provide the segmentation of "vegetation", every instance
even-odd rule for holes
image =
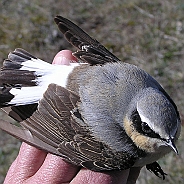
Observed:
[[[45,60],[51,62],[55,54],[62,49],[70,49],[74,50],[64,39],[53,20],[55,15],[61,15],[66,17],[75,22],[104,45],[123,61],[135,64],[155,77],[164,87],[176,103],[181,114],[182,124],[184,121],[184,97],[183,93],[184,89],[184,4],[183,0],[165,0],[161,1],[157,0],[153,1],[149,0],[126,0],[79,0],[75,1],[71,0],[61,0],[63,1],[49,0],[42,1],[34,0],[30,1],[24,0],[15,1],[0,0],[0,57],[1,65],[8,53],[18,47],[20,47]],[[184,133],[183,130],[178,144],[180,155],[176,156],[173,152],[159,161],[165,171],[168,175],[165,181],[163,181],[147,171],[143,169],[137,183],[157,184],[160,183],[179,184],[184,182],[184,144],[181,143],[184,141]],[[0,132],[0,183],[2,182],[9,166],[17,154],[20,143],[15,139],[5,133]],[[7,116],[0,112],[2,118],[7,119]]]

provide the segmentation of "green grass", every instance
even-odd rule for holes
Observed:
[[[28,1],[21,0],[17,1],[0,1],[0,53],[1,65],[8,53],[18,47],[22,47],[38,57],[50,62],[56,53],[61,49],[74,49],[63,39],[62,35],[58,30],[53,20],[54,16],[59,14],[68,18],[75,22],[90,34],[102,43],[117,56],[124,61],[135,64],[152,75],[160,82],[175,101],[181,114],[182,124],[184,117],[184,97],[183,93],[184,89],[184,15],[184,2],[181,0],[167,0],[161,1],[157,0],[153,1],[149,0],[132,0],[128,1],[114,0],[105,0],[85,1],[79,0],[75,1],[71,0],[55,1],[51,0],[41,1],[36,0]],[[159,184],[157,183],[175,183],[179,184],[184,182],[184,153],[184,145],[182,144],[184,137],[183,131],[178,144],[180,155],[170,154],[159,161],[164,169],[168,174],[167,180],[163,181],[147,171],[143,170],[137,183]],[[1,140],[0,157],[0,178],[1,182],[10,164],[14,159],[20,144],[13,138],[9,136],[5,140],[6,133],[0,133]]]

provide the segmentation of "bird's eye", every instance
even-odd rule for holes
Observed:
[[[154,132],[155,131],[151,129],[146,122],[142,122],[138,112],[136,109],[135,112],[134,110],[131,116],[131,119],[133,123],[133,125],[132,125],[135,129],[138,132],[143,135],[148,136],[154,138],[159,138],[160,140],[160,136],[159,134]]]
[[[142,131],[146,133],[151,133],[152,131],[148,125],[147,123],[143,122],[141,123]]]

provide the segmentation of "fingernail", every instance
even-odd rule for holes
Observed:
[[[58,52],[54,58],[53,63],[54,64],[69,65],[71,64],[69,63],[77,62],[77,59],[72,55],[72,51],[68,50],[63,50],[59,52],[59,54]]]
[[[67,58],[63,56],[56,56],[53,61],[53,64],[65,65],[69,65],[70,64],[70,60]]]

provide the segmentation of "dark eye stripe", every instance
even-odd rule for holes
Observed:
[[[141,119],[137,110],[136,110],[132,113],[131,117],[133,124],[134,127],[137,131],[138,132],[143,135],[153,138],[157,138],[161,139],[160,135],[154,132],[146,123],[141,121]]]

